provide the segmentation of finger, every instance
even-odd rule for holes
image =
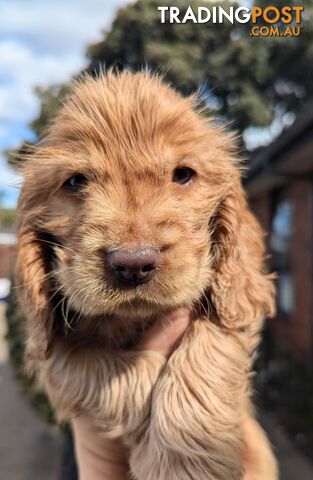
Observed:
[[[152,350],[162,354],[168,358],[176,347],[179,341],[189,326],[191,319],[189,309],[182,307],[163,315],[145,334],[144,337],[137,346],[136,350]]]

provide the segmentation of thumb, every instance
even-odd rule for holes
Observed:
[[[190,310],[186,308],[182,307],[162,315],[147,331],[136,347],[136,350],[151,350],[162,354],[168,359],[171,355],[190,324],[191,318]]]

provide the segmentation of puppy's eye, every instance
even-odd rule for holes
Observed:
[[[85,187],[87,183],[87,179],[84,175],[78,174],[71,177],[64,183],[64,187],[68,190],[75,192],[79,192],[80,191]]]
[[[196,174],[196,172],[192,169],[188,167],[179,167],[174,170],[172,181],[173,179],[173,182],[178,183],[182,185],[185,185],[189,183],[195,178]]]

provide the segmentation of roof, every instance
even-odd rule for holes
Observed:
[[[254,195],[265,189],[270,190],[273,186],[286,182],[291,175],[301,175],[305,174],[309,171],[313,171],[313,104],[309,104],[292,125],[284,130],[279,137],[268,146],[257,150],[256,152],[252,152],[246,177],[245,184],[250,195]]]

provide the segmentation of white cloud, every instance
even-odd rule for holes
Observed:
[[[32,44],[35,51],[54,53],[79,51],[86,43],[94,41],[98,38],[100,30],[108,27],[117,8],[126,2],[122,0],[55,0],[50,2],[39,0],[0,0],[1,36],[15,35],[25,44]]]
[[[11,148],[24,138],[28,123],[37,115],[39,106],[37,98],[34,94],[34,86],[41,86],[46,87],[52,84],[66,82],[86,65],[85,50],[87,45],[100,39],[102,31],[108,29],[118,7],[128,2],[124,0],[56,0],[49,2],[41,0],[0,0],[0,15],[1,21],[0,44],[0,148]],[[6,167],[3,157],[0,162],[1,179],[1,185],[13,177]]]
[[[82,55],[69,55],[58,57],[51,54],[34,55],[31,50],[15,40],[5,40],[0,43],[0,76],[3,80],[0,84],[0,121],[10,121],[14,120],[27,122],[36,115],[38,106],[38,101],[34,93],[34,88],[36,85],[45,86],[55,83],[67,81],[71,75],[79,71],[84,66],[84,59]]]

